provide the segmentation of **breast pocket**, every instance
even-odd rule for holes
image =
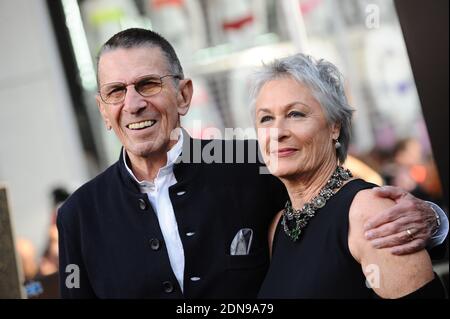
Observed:
[[[246,269],[257,268],[264,265],[268,264],[269,260],[268,253],[265,249],[260,249],[254,253],[247,255],[227,255],[227,269]]]
[[[226,255],[227,266],[225,279],[226,281],[225,285],[227,288],[223,298],[230,298],[241,299],[239,298],[251,299],[256,298],[258,292],[267,271],[269,263],[268,251],[261,249],[252,254],[246,255]]]

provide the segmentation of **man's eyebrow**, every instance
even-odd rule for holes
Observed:
[[[123,86],[126,84],[122,82],[117,82],[117,81],[115,82],[111,82],[100,85],[103,86],[115,86],[115,87],[119,86]]]

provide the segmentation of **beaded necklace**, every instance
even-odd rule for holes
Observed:
[[[320,191],[318,195],[313,198],[310,202],[304,204],[302,208],[298,210],[293,209],[291,202],[288,200],[283,211],[282,225],[287,236],[293,241],[297,241],[303,230],[307,225],[310,219],[315,216],[317,210],[325,206],[326,202],[332,197],[343,184],[343,182],[348,180],[354,176],[351,173],[348,169],[345,169],[341,166],[337,166],[334,172],[326,184]]]

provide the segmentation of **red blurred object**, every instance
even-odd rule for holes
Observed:
[[[224,30],[234,30],[239,29],[248,24],[252,24],[254,20],[254,17],[251,15],[248,16],[232,21],[226,22],[224,22],[223,25],[222,24]]]
[[[152,3],[153,7],[157,8],[157,9],[161,7],[173,5],[171,6],[183,6],[184,2],[184,0],[152,0]]]
[[[425,166],[423,165],[413,165],[410,169],[410,171],[409,171],[412,178],[418,183],[422,183],[426,180],[427,176],[427,170]]]
[[[310,12],[312,11],[321,4],[322,0],[308,0],[310,1],[305,1],[301,3],[300,2],[300,7],[302,14],[306,15]]]

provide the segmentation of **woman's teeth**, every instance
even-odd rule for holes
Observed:
[[[156,122],[155,120],[147,120],[149,121],[144,121],[136,123],[129,124],[128,127],[128,128],[133,130],[142,129],[144,128],[153,126]]]

